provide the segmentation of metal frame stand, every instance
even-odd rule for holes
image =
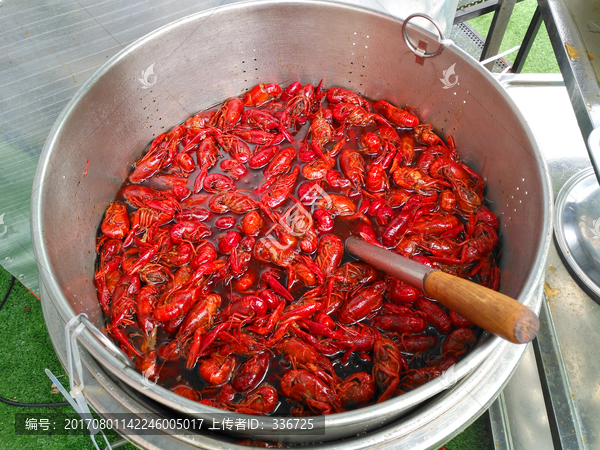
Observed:
[[[542,22],[542,17],[539,5],[535,11],[518,53],[514,61],[512,72],[517,73],[521,72],[525,62]]]
[[[485,1],[474,3],[468,3],[464,5],[459,4],[459,8],[454,20],[455,25],[488,13],[494,12],[494,16],[480,57],[480,62],[499,53],[499,49],[507,29],[508,24],[516,3],[523,0],[485,0]],[[541,25],[542,21],[542,17],[539,5],[535,11],[516,58],[511,70],[514,73],[520,73]],[[495,63],[491,62],[485,66],[491,71]]]

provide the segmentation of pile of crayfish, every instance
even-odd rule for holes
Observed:
[[[347,89],[294,82],[284,88],[276,84],[259,84],[241,97],[229,98],[217,108],[198,113],[153,140],[106,211],[98,238],[95,280],[99,301],[107,319],[106,329],[147,378],[189,399],[226,410],[252,414],[330,414],[384,401],[423,384],[448,370],[476,344],[479,330],[465,318],[425,297],[423,292],[344,254],[344,240],[353,235],[429,266],[499,289],[500,274],[496,264],[499,219],[485,206],[484,183],[480,175],[462,162],[451,137],[445,142],[407,106],[401,108],[382,100],[372,102]]]

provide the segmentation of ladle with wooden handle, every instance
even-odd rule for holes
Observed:
[[[511,342],[520,344],[530,342],[535,336],[539,328],[539,319],[531,309],[512,298],[473,282],[428,267],[392,252],[376,246],[354,237],[346,239],[345,247],[352,255],[369,264],[406,283],[423,290],[425,294],[452,310],[462,315],[480,327]]]

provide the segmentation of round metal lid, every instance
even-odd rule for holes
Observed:
[[[600,186],[592,167],[574,175],[563,186],[556,199],[555,233],[558,244],[565,259],[575,274],[596,296],[600,299]]]

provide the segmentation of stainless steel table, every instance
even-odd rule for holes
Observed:
[[[37,268],[34,261],[29,232],[29,202],[32,180],[40,150],[51,127],[60,111],[81,84],[105,61],[134,40],[162,25],[207,7],[216,7],[230,1],[142,1],[126,2],[111,0],[98,4],[90,1],[51,0],[46,2],[4,0],[0,9],[0,184],[3,189],[0,198],[0,263],[37,294]],[[600,409],[600,391],[598,377],[600,362],[595,350],[599,342],[600,308],[573,280],[553,247],[548,263],[547,282],[548,300],[542,308],[542,330],[536,350],[530,349],[502,397],[490,410],[496,448],[548,448],[560,442],[564,448],[600,448],[596,431]],[[504,78],[510,92],[529,122],[548,160],[555,194],[569,177],[590,164],[568,96],[558,77],[522,76]],[[350,3],[368,6],[379,2],[355,0]],[[547,409],[543,396],[546,389]]]
[[[600,365],[596,349],[600,342],[600,307],[574,281],[553,244],[549,254],[545,286],[546,300],[543,304],[540,317],[542,325],[537,338],[495,407],[490,410],[493,426],[504,415],[504,425],[496,428],[493,439],[503,440],[503,431],[512,436],[512,446],[500,444],[499,448],[561,448],[565,449],[600,448],[597,431],[600,414],[599,383],[597,375]],[[554,196],[570,177],[591,165],[568,94],[559,75],[508,75],[501,80],[525,116],[548,163]]]

